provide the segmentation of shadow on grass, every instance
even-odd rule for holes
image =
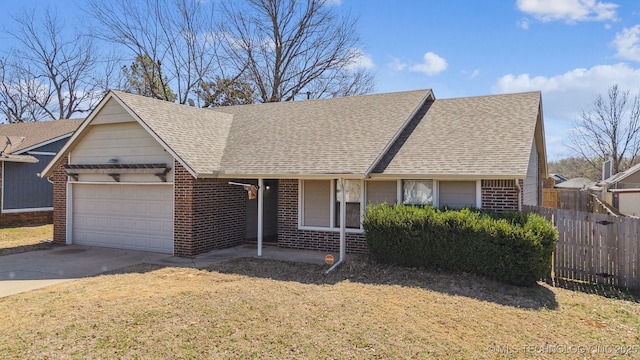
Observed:
[[[51,249],[55,247],[62,246],[51,242],[42,242],[40,243],[4,248],[0,248],[0,256],[10,255],[15,254],[33,251],[42,250],[46,250]]]
[[[640,291],[611,285],[601,284],[594,284],[558,278],[546,281],[551,286],[584,293],[591,294],[613,299],[616,299],[640,303]]]
[[[223,273],[234,274],[285,281],[293,281],[308,284],[334,284],[345,281],[367,284],[384,285],[392,285],[421,288],[427,290],[458,296],[462,296],[513,307],[529,309],[557,309],[558,305],[554,293],[545,286],[521,287],[503,284],[480,276],[464,273],[449,273],[417,269],[412,269],[374,263],[365,257],[358,257],[352,256],[350,260],[329,274],[325,275],[326,266],[253,258],[246,258],[234,259],[208,267],[208,270]]]

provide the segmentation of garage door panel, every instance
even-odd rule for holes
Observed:
[[[77,244],[161,252],[166,253],[173,253],[173,189],[171,185],[161,186],[152,186],[124,184],[73,184],[72,193],[73,204],[72,215],[72,241]]]

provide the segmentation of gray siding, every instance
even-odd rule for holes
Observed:
[[[30,151],[39,152],[49,152],[56,153],[59,151],[69,138],[68,137],[63,139],[62,139],[46,145],[33,149]],[[52,158],[48,159],[51,160]],[[28,151],[27,154],[29,153]]]
[[[539,189],[538,178],[538,157],[535,139],[534,139],[531,150],[528,168],[526,178],[524,179],[523,190],[523,205],[530,205],[534,206],[538,205],[538,193]]]
[[[34,208],[48,208],[53,207],[53,186],[45,179],[37,177],[37,173],[41,172],[52,158],[52,156],[40,155],[32,155],[40,161],[37,163],[18,163],[4,162],[4,169],[2,189],[3,193],[2,199],[3,205],[3,210],[16,210]],[[33,151],[43,151],[39,149]]]

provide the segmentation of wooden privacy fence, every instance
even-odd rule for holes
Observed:
[[[634,289],[640,289],[640,219],[576,211],[529,206],[523,206],[523,211],[540,214],[553,223],[559,233],[559,238],[553,257],[553,276],[559,278],[626,287]]]
[[[593,205],[593,201],[591,193],[587,191],[571,190],[572,189],[545,188],[543,191],[543,206],[548,208],[563,209],[581,211],[590,211]]]

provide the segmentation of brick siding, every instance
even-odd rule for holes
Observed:
[[[65,157],[55,169],[53,173],[53,204],[54,208],[53,215],[54,232],[53,237],[53,242],[59,244],[66,244],[66,213],[67,185],[68,177],[63,165],[67,163],[67,157]]]
[[[482,208],[485,209],[495,211],[514,210],[518,210],[518,196],[522,199],[522,191],[518,194],[518,190],[515,185],[515,180],[481,180],[482,194]],[[522,189],[523,181],[519,180],[521,188]]]
[[[302,230],[298,229],[298,179],[284,179],[279,181],[278,194],[278,247],[311,250],[316,250],[332,252],[339,252],[339,247],[340,233],[333,231],[322,231]],[[367,253],[367,247],[364,234],[346,233],[346,251],[349,253]]]
[[[174,172],[175,185],[174,202],[174,252],[176,256],[192,256],[215,249],[231,247],[238,245],[246,239],[246,220],[245,199],[247,194],[242,187],[228,185],[228,179],[196,179],[179,163],[175,161]]]

